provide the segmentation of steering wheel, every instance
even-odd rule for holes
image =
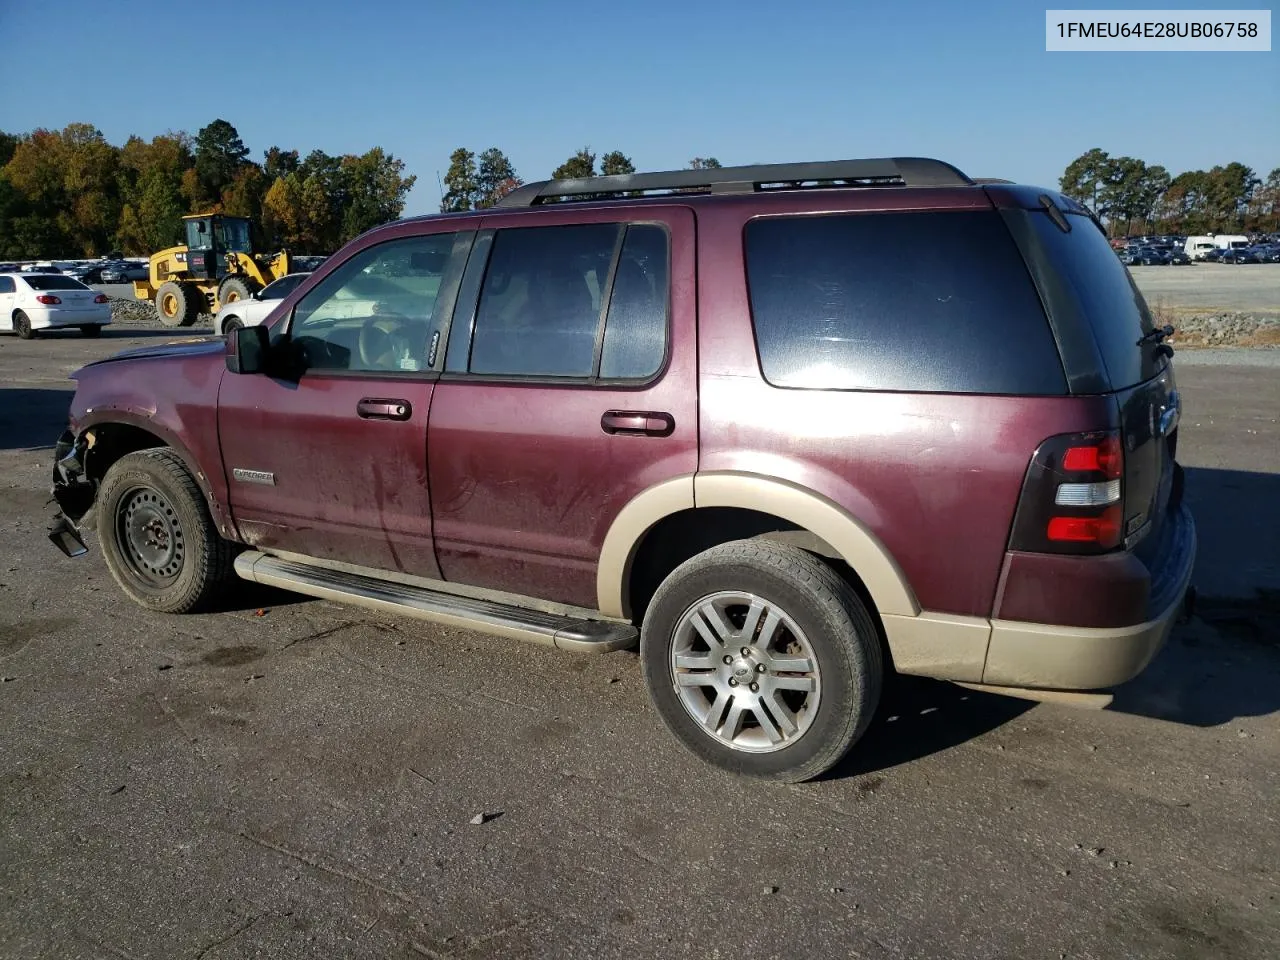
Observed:
[[[362,368],[368,370],[400,370],[399,360],[404,356],[413,357],[413,349],[408,329],[410,325],[408,319],[402,316],[388,314],[374,317],[366,321],[361,328],[358,339],[358,353]]]

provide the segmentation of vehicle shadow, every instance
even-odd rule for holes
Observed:
[[[102,328],[100,339],[109,339],[166,338],[204,337],[213,334],[213,327],[209,325],[176,328],[158,327],[134,327],[113,325]],[[40,331],[40,340],[50,340],[69,339],[77,340],[84,339],[77,329],[57,329]]]
[[[1219,726],[1245,716],[1264,716],[1280,712],[1280,507],[1280,474],[1201,468],[1186,468],[1186,497],[1197,522],[1198,550],[1194,581],[1198,592],[1195,618],[1175,629],[1166,646],[1147,670],[1130,683],[1118,688],[1110,709],[1201,727]]]
[[[896,675],[888,678],[879,709],[869,728],[853,750],[821,779],[842,779],[891,768],[949,749],[997,729],[1036,706],[1032,701],[969,690],[947,682],[907,676]]]
[[[1198,727],[1220,726],[1249,716],[1265,716],[1280,712],[1280,507],[1280,474],[1200,468],[1186,468],[1186,496],[1197,523],[1198,549],[1194,581],[1200,591],[1194,618],[1175,628],[1164,649],[1138,678],[1115,689],[1110,710]],[[824,779],[856,776],[900,765],[950,748],[990,732],[1036,706],[1035,702],[968,690],[949,683],[902,676],[891,677],[875,719],[860,743]]]
[[[52,447],[66,426],[68,413],[75,391],[68,389],[54,388],[0,387],[0,450]]]

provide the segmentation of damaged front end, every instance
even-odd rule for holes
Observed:
[[[95,441],[91,429],[78,436],[68,429],[56,443],[52,495],[59,509],[48,534],[52,543],[68,557],[77,557],[87,553],[80,527],[92,508],[96,493],[96,485],[86,476],[85,457]]]

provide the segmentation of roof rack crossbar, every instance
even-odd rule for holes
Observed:
[[[496,206],[504,208],[534,206],[545,202],[577,197],[604,198],[621,195],[666,191],[708,191],[712,193],[748,193],[770,184],[801,184],[819,182],[856,185],[882,183],[909,186],[970,186],[973,181],[952,165],[935,159],[907,157],[784,164],[770,164],[542,181],[524,185],[505,196]]]

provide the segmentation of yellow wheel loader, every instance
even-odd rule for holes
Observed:
[[[216,312],[223,304],[250,297],[258,290],[289,272],[289,255],[284,251],[268,257],[255,255],[251,239],[250,220],[216,213],[183,217],[187,244],[165,249],[151,255],[147,280],[133,282],[136,299],[154,302],[162,323],[167,326],[191,326],[202,313]]]

